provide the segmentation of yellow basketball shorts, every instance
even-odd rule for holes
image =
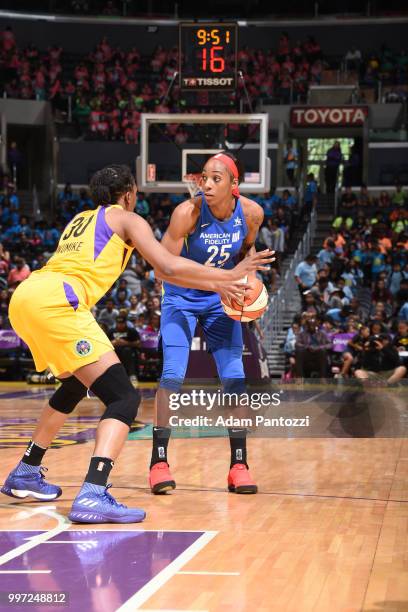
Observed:
[[[41,272],[33,274],[18,286],[11,299],[9,309],[9,317],[12,327],[18,335],[28,346],[33,356],[37,371],[42,371],[48,367],[55,376],[68,372],[72,373],[83,366],[96,361],[104,354],[114,349],[108,338],[96,321],[89,309],[84,303],[84,289],[78,281],[62,274]]]

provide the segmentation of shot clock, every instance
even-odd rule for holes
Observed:
[[[179,69],[180,87],[184,90],[211,90],[216,91],[235,90],[237,82],[237,23],[181,23],[179,30],[180,65]]]

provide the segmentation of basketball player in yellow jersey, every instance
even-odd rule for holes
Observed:
[[[70,413],[90,389],[107,406],[97,429],[95,448],[84,483],[73,504],[69,517],[73,521],[84,523],[116,522],[123,523],[143,521],[145,514],[143,510],[129,508],[117,502],[108,492],[107,480],[112,467],[124,444],[140,403],[140,394],[132,385],[110,342],[89,310],[108,290],[124,269],[134,247],[152,264],[158,276],[175,284],[214,291],[225,290],[232,296],[242,298],[242,286],[238,281],[255,269],[261,269],[272,260],[269,250],[247,258],[230,271],[207,267],[171,254],[155,239],[147,222],[134,212],[137,189],[129,167],[113,165],[98,171],[90,182],[91,195],[98,209],[77,214],[64,230],[55,253],[41,270],[35,272],[16,289],[10,302],[9,317],[15,331],[30,347],[38,372],[48,367],[62,382],[43,411],[32,439],[20,463],[10,474],[1,491],[10,496],[20,498],[31,496],[38,500],[47,501],[61,496],[61,488],[45,481],[41,465],[45,451]]]

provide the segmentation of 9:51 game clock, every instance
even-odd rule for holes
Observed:
[[[218,91],[235,90],[237,83],[237,23],[185,23],[180,25],[179,34],[180,66],[179,64],[180,86],[182,90],[199,91],[207,90]]]

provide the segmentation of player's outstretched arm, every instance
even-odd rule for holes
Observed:
[[[156,240],[148,223],[141,217],[132,213],[125,213],[122,217],[124,221],[124,231],[126,238],[155,269],[160,278],[180,286],[216,292],[229,285],[231,292],[240,295],[246,286],[242,284],[242,279],[255,270],[265,270],[267,265],[273,261],[273,251],[266,250],[247,257],[231,270],[226,270],[202,265],[188,259],[173,255]]]

